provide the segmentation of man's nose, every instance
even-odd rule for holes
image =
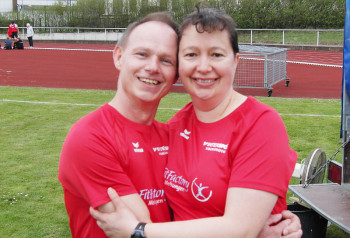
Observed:
[[[159,71],[159,59],[156,57],[150,57],[145,67],[145,70],[152,73],[158,73]]]

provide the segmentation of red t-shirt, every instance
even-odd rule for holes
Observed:
[[[248,188],[266,191],[278,195],[278,200],[272,213],[278,213],[286,209],[286,194],[288,186],[298,156],[289,146],[288,136],[282,120],[276,111],[253,98],[249,97],[242,105],[225,118],[213,123],[203,123],[198,120],[194,112],[192,102],[187,105],[168,122],[170,139],[169,144],[169,155],[167,167],[164,174],[166,194],[170,207],[174,210],[174,220],[184,220],[217,216],[222,216],[224,213],[227,191],[229,187],[237,187]]]
[[[16,24],[10,24],[8,28],[8,32],[7,33],[9,37],[12,37],[12,32],[17,32],[17,29]]]
[[[98,109],[79,120],[70,130],[64,143],[59,164],[59,173],[58,178],[64,189],[66,207],[70,220],[70,225],[73,237],[106,237],[103,231],[97,226],[96,221],[89,215],[89,206],[98,207],[110,201],[107,192],[107,187],[114,187],[120,196],[138,193],[147,205],[153,222],[165,222],[170,220],[169,209],[164,194],[163,172],[166,164],[168,153],[168,134],[166,125],[156,121],[151,125],[144,125],[132,122],[124,117],[110,105],[106,104]]]

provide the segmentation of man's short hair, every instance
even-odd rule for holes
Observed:
[[[129,25],[125,31],[122,37],[118,43],[118,45],[125,47],[127,44],[128,39],[132,31],[138,26],[142,24],[147,22],[154,21],[161,22],[169,26],[175,31],[177,35],[179,35],[178,24],[174,21],[173,20],[168,13],[164,12],[157,12],[149,14],[148,15],[141,19],[130,24]]]

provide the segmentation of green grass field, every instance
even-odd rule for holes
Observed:
[[[253,30],[253,39],[251,39],[251,34],[250,30],[244,30],[242,29],[238,31],[239,41],[241,43],[248,43],[252,40],[253,43],[258,44],[283,44],[283,37],[282,30]],[[309,31],[285,30],[284,44],[288,45],[317,45],[317,31]],[[339,46],[343,46],[344,32],[342,31],[335,31],[330,30],[326,31],[319,31],[319,40],[318,44],[324,46],[328,45]]]
[[[64,205],[62,189],[57,179],[57,171],[60,152],[64,139],[69,129],[75,121],[107,102],[114,96],[115,91],[55,89],[16,87],[0,87],[0,146],[1,150],[0,167],[0,237],[70,237],[68,221]],[[340,100],[304,99],[295,99],[268,97],[258,97],[259,100],[274,107],[282,116],[289,134],[291,147],[299,153],[299,161],[306,157],[312,149],[319,148],[323,149],[329,158],[341,144],[339,139],[341,106]],[[165,122],[180,108],[190,101],[190,97],[186,94],[177,94],[171,93],[163,99],[156,118],[161,121]],[[327,237],[341,238],[350,236],[332,225],[328,230]],[[341,162],[341,155],[336,159]],[[294,179],[290,183],[298,183]]]

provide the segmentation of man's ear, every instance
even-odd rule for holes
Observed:
[[[113,59],[115,67],[120,71],[121,67],[121,61],[122,53],[122,49],[121,47],[117,45],[114,49],[113,54]]]

